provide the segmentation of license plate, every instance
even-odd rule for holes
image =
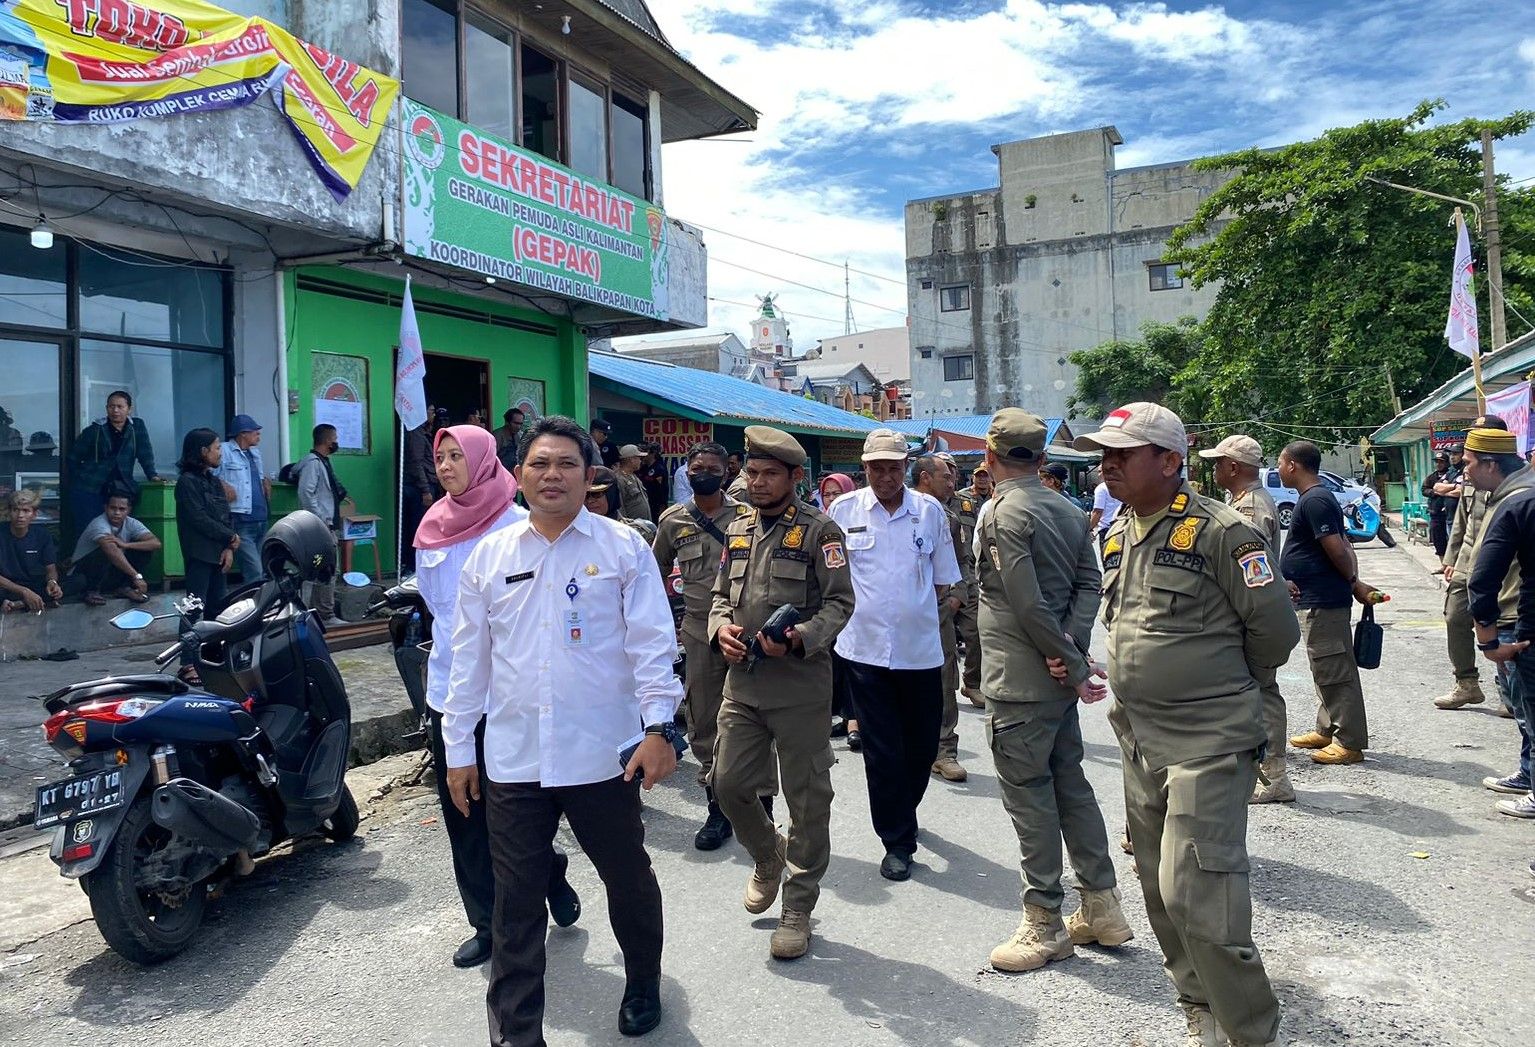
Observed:
[[[35,828],[45,829],[67,821],[104,812],[120,807],[124,803],[123,788],[123,769],[113,768],[38,787],[36,794]]]

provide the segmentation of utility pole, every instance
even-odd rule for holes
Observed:
[[[1483,170],[1484,205],[1482,218],[1483,234],[1486,243],[1489,295],[1489,309],[1491,321],[1491,351],[1498,351],[1506,342],[1506,324],[1502,285],[1500,231],[1498,214],[1494,165],[1494,146],[1491,130],[1484,128],[1481,135]]]
[[[845,304],[844,335],[852,334],[855,326],[852,308],[852,301],[850,293],[850,272],[848,263],[845,259],[844,266],[845,298]]]

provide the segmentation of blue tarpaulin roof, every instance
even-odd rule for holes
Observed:
[[[881,425],[875,420],[799,396],[770,389],[727,375],[676,366],[626,355],[593,352],[589,354],[589,371],[592,382],[606,389],[698,421],[740,425],[767,424],[802,434],[857,438]]]

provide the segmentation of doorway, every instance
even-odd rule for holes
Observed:
[[[64,430],[60,343],[53,340],[38,340],[0,337],[0,373],[7,375],[5,400],[0,403],[0,498],[22,488],[36,490],[42,500],[36,523],[50,527],[58,539],[63,508],[61,493],[61,447],[67,435]]]
[[[489,361],[426,353],[425,358],[426,364],[424,386],[428,405],[448,410],[449,425],[465,424],[472,412],[478,411],[487,429],[500,423],[490,421],[489,375]]]

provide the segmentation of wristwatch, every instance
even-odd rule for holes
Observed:
[[[680,735],[680,733],[674,721],[665,721],[663,722],[646,726],[643,732],[647,735],[658,735],[664,737],[667,742],[675,746]]]
[[[1477,646],[1478,650],[1485,652],[1489,652],[1495,650],[1501,646],[1501,641],[1495,637],[1493,640],[1485,642],[1478,641]]]
[[[140,581],[144,580],[144,576],[140,573],[136,573],[132,576],[134,581]]]

